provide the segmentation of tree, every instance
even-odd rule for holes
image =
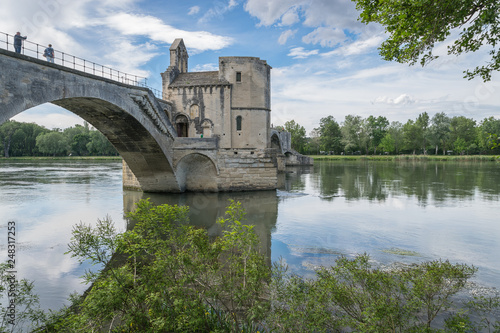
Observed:
[[[309,139],[307,144],[308,148],[308,150],[307,148],[308,154],[318,155],[320,152],[320,135],[319,128],[316,128],[311,131],[309,135]]]
[[[424,154],[428,153],[427,152],[427,139],[428,135],[429,119],[427,112],[426,112],[419,114],[419,115],[415,123],[415,125],[419,128],[421,143],[421,147]]]
[[[394,149],[396,154],[398,154],[401,148],[404,144],[403,125],[403,124],[397,121],[393,121],[390,126],[389,125],[388,131],[391,135],[391,136],[394,140]]]
[[[500,119],[495,119],[494,117],[490,117],[482,120],[478,128],[477,129],[477,133],[478,137],[477,139],[479,147],[482,153],[486,152],[490,150],[492,141],[491,139],[493,135],[500,136]]]
[[[221,218],[218,222],[223,231],[222,236],[211,240],[207,231],[188,225],[188,206],[153,205],[144,199],[137,204],[137,209],[129,215],[136,223],[133,229],[121,234],[117,234],[111,219],[99,220],[95,228],[81,223],[74,227],[69,252],[81,262],[87,261],[107,268],[99,272],[87,272],[84,280],[92,285],[85,297],[79,300],[57,321],[48,325],[47,331],[74,332],[89,331],[138,332],[234,332],[244,330],[255,316],[261,315],[259,305],[266,295],[266,282],[270,277],[270,270],[263,255],[259,253],[259,239],[253,230],[253,226],[242,224],[245,213],[240,204],[232,201],[226,213],[226,218]],[[59,330],[53,330],[54,326],[59,326]]]
[[[465,72],[465,77],[469,79],[479,76],[485,81],[490,80],[492,72],[500,69],[500,51],[496,45],[500,40],[500,5],[497,0],[460,1],[454,0],[438,0],[416,1],[412,0],[390,1],[368,0],[353,0],[356,4],[356,8],[361,11],[360,20],[365,23],[375,22],[383,25],[389,35],[388,39],[381,44],[380,53],[383,59],[412,65],[418,62],[423,66],[438,57],[431,53],[436,44],[444,41],[451,35],[452,31],[460,29],[459,36],[448,48],[448,54],[457,55],[478,50],[484,45],[492,46],[489,52],[491,58],[486,65],[478,66],[473,70]]]
[[[466,151],[468,152],[477,148],[476,141],[477,136],[476,131],[476,121],[470,118],[467,118],[463,116],[456,116],[451,119],[450,124],[450,142],[460,142],[460,148],[459,152]],[[460,137],[464,141],[457,141]],[[455,150],[458,150],[455,146]]]
[[[385,137],[387,130],[388,125],[389,127],[389,122],[387,118],[379,115],[376,119],[374,116],[370,115],[367,119],[368,133],[370,137],[371,145],[373,148],[375,154],[378,147],[381,141]]]
[[[422,132],[421,127],[417,125],[414,121],[410,119],[407,122],[403,127],[404,139],[404,144],[406,149],[411,150],[412,150],[414,155],[415,155],[417,149],[420,147],[421,143]]]
[[[342,149],[341,138],[342,136],[340,127],[333,116],[329,116],[325,118],[321,118],[320,123],[319,132],[320,136],[321,150],[328,152],[332,151],[338,155]]]
[[[429,129],[429,139],[431,144],[435,146],[435,154],[438,155],[438,147],[442,145],[443,155],[447,154],[446,153],[447,139],[450,129],[450,118],[443,112],[437,113],[431,118],[431,125]]]
[[[379,146],[384,152],[393,153],[395,150],[395,141],[391,134],[391,133],[388,132],[382,139],[379,144]]]
[[[20,125],[21,124],[15,121],[8,121],[6,122],[0,126],[0,140],[3,144],[3,147],[4,155],[7,159],[9,156],[10,148],[13,135],[19,127]]]
[[[300,153],[304,153],[304,151],[306,140],[306,131],[304,127],[298,124],[293,120],[289,121],[287,121],[284,126],[285,131],[291,133],[291,147]]]
[[[342,138],[341,142],[344,146],[344,150],[347,152],[356,150],[361,148],[365,139],[364,137],[366,133],[363,129],[363,120],[361,116],[347,115],[341,128]]]
[[[65,154],[68,148],[68,145],[65,137],[62,133],[58,132],[51,132],[39,135],[36,139],[36,145],[39,151],[42,153],[54,156],[59,155]]]
[[[96,130],[92,130],[90,133],[90,140],[87,144],[86,147],[90,155],[97,156],[113,156],[118,154],[114,147],[102,133]]]

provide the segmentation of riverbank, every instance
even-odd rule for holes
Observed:
[[[489,161],[500,162],[500,156],[492,155],[308,155],[316,161],[323,160],[339,160],[343,161],[356,160],[387,161],[469,161],[473,162],[482,161]]]

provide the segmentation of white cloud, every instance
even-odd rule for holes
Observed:
[[[299,22],[299,18],[298,11],[297,7],[292,7],[286,12],[282,15],[280,25],[285,26],[289,26]]]
[[[378,35],[364,40],[359,40],[352,43],[346,44],[332,51],[323,54],[324,56],[337,55],[348,56],[361,54],[371,52],[379,46],[382,42],[384,38],[382,36]]]
[[[405,105],[412,104],[416,102],[414,98],[407,94],[401,94],[401,95],[393,99],[386,96],[383,96],[377,97],[373,103],[387,104],[396,105]]]
[[[346,36],[342,30],[334,28],[319,27],[312,32],[302,38],[302,41],[307,44],[319,44],[323,47],[333,47],[344,42],[346,38]]]
[[[77,124],[83,125],[84,120],[78,116],[58,106],[48,103],[24,111],[11,119],[18,121],[18,122],[35,123],[50,129],[58,128],[62,129],[73,126]]]
[[[190,8],[189,9],[188,15],[193,15],[199,13],[200,9],[200,7],[198,6],[194,6]]]
[[[200,22],[206,22],[211,20],[215,18],[220,18],[229,11],[233,9],[238,4],[236,0],[230,0],[228,4],[227,5],[221,2],[216,2],[214,7],[208,10],[203,16],[200,20]]]
[[[194,67],[189,70],[193,72],[214,71],[218,71],[218,64],[214,63],[206,63],[208,64],[199,65],[199,64]]]
[[[308,57],[312,55],[315,55],[319,53],[319,51],[317,50],[306,51],[303,47],[295,47],[297,48],[292,48],[289,53],[288,56],[292,57],[295,59],[303,59]]]
[[[287,30],[283,32],[282,32],[278,40],[278,42],[281,46],[282,45],[286,44],[287,40],[292,37],[296,34],[297,30]]]
[[[178,29],[164,23],[158,18],[152,16],[140,15],[135,15],[127,13],[118,13],[107,17],[105,24],[112,28],[125,35],[129,35],[146,36],[155,41],[170,43],[176,38],[182,37],[187,47],[199,52],[209,50],[218,50],[224,48],[232,43],[232,39],[228,37],[220,36],[204,31],[187,31]]]

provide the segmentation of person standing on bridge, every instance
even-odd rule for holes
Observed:
[[[27,39],[27,36],[21,36],[20,32],[17,32],[15,36],[14,37],[14,44],[15,52],[17,53],[21,53],[22,43],[22,41]]]
[[[44,51],[44,52],[43,56],[46,57],[47,61],[53,63],[54,63],[54,49],[53,49],[51,44],[48,44],[48,46]]]

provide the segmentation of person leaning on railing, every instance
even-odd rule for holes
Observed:
[[[27,36],[21,36],[20,32],[17,32],[15,36],[14,37],[14,44],[15,52],[17,53],[21,53],[22,43],[22,41],[27,39]]]
[[[43,55],[47,60],[49,62],[54,63],[54,49],[53,49],[51,44],[48,44],[48,47],[44,50],[44,54]]]

